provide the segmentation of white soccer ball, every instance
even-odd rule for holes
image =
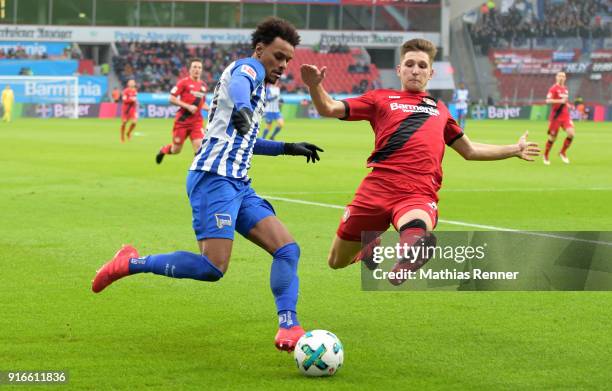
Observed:
[[[343,346],[339,339],[331,332],[324,330],[313,330],[305,333],[298,341],[294,352],[294,356],[297,366],[302,373],[307,376],[330,376],[335,374],[343,364],[344,352]]]

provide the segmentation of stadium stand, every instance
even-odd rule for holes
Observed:
[[[612,74],[611,70],[606,68],[612,60],[603,49],[604,39],[610,35],[610,21],[606,14],[609,6],[602,0],[569,0],[565,2],[543,1],[543,12],[538,13],[530,2],[518,0],[503,12],[490,4],[483,4],[478,10],[469,13],[473,17],[463,17],[477,56],[482,55],[488,58],[492,74],[497,82],[497,96],[501,101],[514,104],[523,103],[543,103],[548,89],[554,81],[554,74],[559,71],[565,71],[568,77],[567,83],[573,96],[580,96],[587,102],[606,102],[611,100],[610,81]]]
[[[79,45],[66,43],[62,54],[58,55],[49,55],[46,53],[33,52],[28,48],[22,46],[4,45],[0,41],[0,59],[29,60],[40,60],[55,59],[59,60],[68,59],[73,59],[77,60],[81,59],[81,53],[78,47]],[[35,46],[38,43],[34,42],[29,47]]]
[[[186,75],[185,65],[190,57],[197,57],[203,59],[204,70],[202,78],[212,90],[225,67],[234,60],[252,54],[249,44],[235,44],[228,47],[214,44],[202,46],[168,42],[158,43],[121,42],[117,44],[118,55],[113,57],[113,66],[122,84],[126,83],[128,79],[135,78],[141,92],[166,92],[170,90],[178,78]],[[303,92],[299,72],[300,64],[305,63],[328,66],[328,71],[325,86],[331,93],[360,93],[377,82],[380,76],[376,65],[365,63],[363,50],[357,48],[331,47],[319,52],[309,48],[297,48],[295,54],[295,58],[290,62],[286,77],[283,78],[283,91],[292,92]]]
[[[533,102],[544,101],[545,93],[550,86],[552,75],[562,69],[563,63],[554,62],[555,54],[553,50],[516,50],[505,49],[501,50],[491,50],[489,54],[490,61],[495,66],[494,75],[498,81],[500,94],[504,100],[514,102],[527,100]],[[565,61],[575,61],[579,56],[579,50],[566,52]]]
[[[476,23],[470,25],[469,30],[474,44],[480,48],[483,55],[487,55],[489,48],[512,47],[518,47],[528,44],[530,48],[539,40],[546,38],[569,38],[594,39],[601,40],[610,34],[609,25],[604,22],[600,14],[607,12],[607,6],[605,0],[569,0],[563,3],[547,1],[542,20],[535,17],[535,12],[530,3],[521,0],[515,2],[506,13],[501,13],[495,8],[481,7]]]
[[[250,54],[250,46],[242,44],[238,44],[225,47],[214,44],[203,46],[187,45],[183,43],[169,42],[119,42],[117,46],[118,55],[113,57],[113,66],[121,82],[124,86],[128,79],[134,78],[139,86],[139,90],[145,92],[168,92],[174,85],[177,78],[183,77],[187,75],[186,65],[190,57],[197,57],[203,59],[204,63],[203,79],[211,91],[224,68],[231,62],[239,58]]]
[[[289,65],[288,74],[295,75],[299,75],[299,65],[304,63],[320,66],[327,66],[327,75],[324,81],[324,86],[329,92],[336,93],[361,93],[370,86],[377,83],[380,77],[377,67],[373,64],[367,64],[369,68],[369,73],[355,72],[350,74],[349,67],[358,64],[363,55],[361,48],[353,48],[347,53],[318,53],[312,49],[306,48],[297,48],[295,54],[295,58]],[[299,88],[301,84],[301,79],[296,78],[293,83],[287,84],[287,90],[291,92]]]
[[[612,50],[600,50],[591,53],[591,65],[590,74],[586,74],[582,77],[578,94],[587,102],[612,102]]]

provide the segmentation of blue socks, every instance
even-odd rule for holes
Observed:
[[[269,132],[269,129],[267,128],[265,128],[263,132],[263,134],[261,138],[266,139],[267,136]]]
[[[213,264],[209,260],[206,256],[183,251],[166,254],[152,255],[144,257],[130,259],[129,268],[130,274],[143,273],[152,273],[174,278],[188,278],[203,281],[216,281],[223,277],[223,273]]]
[[[293,327],[299,325],[297,318],[296,312],[292,311],[281,311],[278,313],[279,323],[279,327],[288,329]]]
[[[298,296],[299,282],[297,274],[297,268],[300,255],[300,249],[296,243],[290,243],[274,251],[270,275],[270,286],[275,299],[279,321],[279,327],[290,328],[299,325],[296,313],[296,308]],[[173,253],[153,255],[130,259],[129,268],[130,274],[145,273],[152,273],[174,278],[188,278],[203,281],[216,281],[223,277],[223,274],[206,256],[183,251],[178,251]]]
[[[300,253],[299,246],[295,243],[289,243],[274,252],[270,275],[270,286],[275,299],[277,310],[279,317],[279,327],[290,328],[299,324],[296,314],[296,308],[298,296],[299,280],[297,276],[297,269]]]
[[[276,126],[273,133],[272,134],[270,139],[273,140],[274,140],[274,139],[279,132],[280,132],[281,128],[280,126]]]

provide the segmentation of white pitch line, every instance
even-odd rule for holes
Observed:
[[[486,225],[464,222],[451,220],[439,219],[438,222],[454,225],[475,228],[488,230],[509,232],[531,236],[545,237],[550,238],[574,241],[601,245],[612,246],[612,242],[598,241],[565,236],[561,235],[549,234],[541,232],[523,231],[515,229],[509,228]],[[334,209],[345,209],[346,206],[295,199],[265,195],[261,195],[261,197],[272,200],[281,201],[292,203],[322,207]]]
[[[453,192],[481,192],[485,193],[492,192],[546,192],[569,191],[612,191],[612,187],[586,187],[584,188],[502,188],[486,189],[482,188],[460,189],[441,189],[440,193]],[[347,194],[352,195],[355,191],[322,191],[318,192],[306,191],[282,191],[278,192],[270,192],[267,194],[292,195],[307,195],[330,194]]]
[[[591,187],[589,188],[507,188],[485,189],[442,189],[441,192],[545,192],[568,191],[612,191],[612,187]]]
[[[261,195],[262,198],[268,199],[293,203],[308,205],[317,206],[336,209],[345,209],[345,206],[323,203],[308,201],[304,200],[300,200],[288,198],[272,196],[265,195]]]

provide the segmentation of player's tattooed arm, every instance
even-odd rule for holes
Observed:
[[[322,86],[322,81],[324,80],[327,68],[323,66],[320,70],[315,65],[303,64],[300,69],[302,81],[308,86],[310,95],[315,106],[319,114],[324,117],[341,118],[346,117],[346,107],[343,102],[333,99]]]
[[[461,155],[464,159],[469,160],[487,161],[494,160],[500,160],[515,157],[528,161],[532,161],[541,153],[537,143],[527,141],[528,134],[527,130],[519,139],[516,144],[506,145],[483,144],[473,142],[465,135],[454,142],[451,147]]]

